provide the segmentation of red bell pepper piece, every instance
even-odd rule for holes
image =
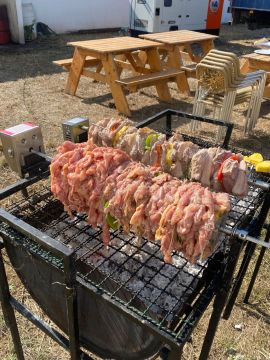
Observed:
[[[161,163],[162,151],[161,145],[159,144],[156,145],[157,159],[154,165],[152,166],[155,167],[160,167]]]
[[[217,175],[217,179],[221,184],[223,189],[223,171],[222,173],[224,165],[224,164],[227,159],[225,160],[224,160],[219,169]],[[239,157],[237,155],[233,155],[229,158],[231,159],[239,162]]]

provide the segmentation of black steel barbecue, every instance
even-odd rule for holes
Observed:
[[[267,213],[269,186],[266,179],[253,175],[248,196],[243,200],[232,197],[233,208],[220,228],[220,243],[213,255],[204,262],[199,262],[195,265],[189,264],[181,254],[173,254],[173,264],[164,264],[158,245],[144,240],[140,245],[134,234],[125,235],[121,230],[111,231],[111,245],[105,250],[99,238],[101,230],[90,228],[83,214],[74,214],[73,220],[64,212],[62,204],[54,198],[49,189],[48,157],[41,155],[43,162],[32,160],[29,165],[24,167],[24,173],[31,169],[30,176],[0,191],[0,200],[8,197],[10,205],[0,211],[0,234],[3,240],[3,244],[11,263],[30,294],[56,325],[68,335],[68,339],[39,319],[10,295],[2,259],[0,255],[0,298],[5,319],[11,330],[18,359],[23,359],[23,355],[13,309],[18,311],[69,351],[73,359],[90,357],[79,348],[82,347],[102,357],[118,359],[146,359],[159,353],[163,359],[179,359],[182,349],[208,305],[214,297],[214,304],[200,359],[206,359],[230,288],[235,267],[240,251],[248,240],[269,247],[269,245],[249,235],[256,227],[256,233],[260,231]],[[138,125],[141,126],[150,125],[170,134],[172,127],[179,125],[180,118],[194,118],[189,115],[169,111]],[[210,143],[193,138],[201,146],[214,146]],[[30,149],[31,153],[39,156],[38,151]],[[164,114],[166,127],[164,130]],[[225,125],[219,121],[214,123]]]

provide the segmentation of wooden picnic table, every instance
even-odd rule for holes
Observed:
[[[81,76],[85,76],[109,85],[118,111],[129,116],[131,115],[127,100],[123,89],[127,88],[131,91],[135,91],[139,88],[154,85],[161,100],[169,102],[172,100],[168,86],[168,81],[183,77],[184,73],[178,69],[169,69],[166,71],[162,68],[158,51],[159,43],[147,40],[129,37],[112,38],[72,42],[67,44],[75,47],[73,59],[68,63],[63,60],[55,61],[56,65],[64,66],[69,72],[68,80],[66,85],[65,92],[72,95],[75,95],[79,82]],[[134,76],[127,78],[121,78],[123,68],[132,70]],[[138,50],[144,53],[147,60],[143,63],[140,58]],[[89,70],[90,66],[96,66],[95,71]]]
[[[189,92],[189,87],[187,77],[191,76],[195,77],[195,66],[210,50],[214,48],[214,40],[218,37],[216,36],[200,32],[185,30],[179,30],[173,31],[159,33],[145,34],[140,35],[140,38],[160,42],[162,45],[158,47],[163,51],[165,50],[168,56],[168,66],[170,66],[180,70],[184,70],[186,75],[183,82],[183,76],[181,80],[177,82],[179,90],[183,92]],[[202,56],[196,56],[191,48],[193,44],[198,44],[202,50]],[[185,65],[185,61],[190,62],[190,65]]]
[[[244,62],[243,62],[241,67],[241,71],[243,74],[246,73],[255,71],[259,70],[263,70],[267,72],[267,77],[266,84],[263,97],[270,99],[270,56],[268,55],[263,55],[255,53],[253,53],[249,54],[243,55]]]

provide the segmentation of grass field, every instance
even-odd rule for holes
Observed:
[[[97,37],[117,36],[117,34],[102,33],[104,34],[88,34],[64,35],[41,40],[22,46],[11,45],[0,50],[0,108],[1,128],[5,128],[24,121],[32,121],[41,125],[48,154],[54,154],[56,147],[62,142],[61,123],[65,119],[83,115],[94,121],[107,117],[118,117],[108,86],[82,79],[75,98],[62,92],[68,75],[52,64],[53,60],[71,57],[72,49],[66,46],[67,41],[87,39]],[[230,319],[221,321],[209,359],[214,360],[259,360],[270,359],[270,290],[269,283],[270,253],[268,252],[265,258],[251,298],[251,304],[243,305],[242,300],[256,257],[252,261],[248,274]],[[246,107],[243,105],[236,107],[233,116],[235,127],[232,139],[232,145],[263,153],[266,157],[270,158],[270,101],[263,101],[260,118],[253,134],[248,137],[243,137],[242,132]],[[61,360],[69,358],[68,354],[20,316],[17,317],[26,359],[37,360]],[[241,25],[236,27],[225,26],[222,30],[220,38],[216,43],[217,48],[236,52],[239,56],[254,51],[253,41],[265,36],[270,38],[270,30],[264,29],[252,32]],[[132,112],[132,120],[139,121],[168,107],[168,105],[158,101],[153,88],[149,88],[127,96]],[[25,290],[4,254],[10,287],[12,294],[40,316],[50,322]],[[192,342],[185,346],[183,360],[194,360],[198,358],[211,310],[207,310],[192,336]],[[15,360],[10,333],[6,327],[0,309],[0,360]],[[170,85],[174,101],[169,107],[191,112],[193,97],[185,98],[179,94],[175,85]],[[8,168],[3,157],[0,157],[0,182],[1,188],[15,181],[16,177]],[[241,324],[241,331],[234,327]]]

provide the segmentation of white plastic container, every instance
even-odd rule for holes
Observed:
[[[35,17],[34,10],[32,3],[24,3],[26,4],[22,4],[23,23],[24,27],[26,26],[27,27],[33,25],[32,37],[32,41],[34,39],[37,37],[36,26],[36,21]],[[31,40],[31,39],[24,39],[27,41]],[[26,29],[25,31],[25,36],[26,34]]]

